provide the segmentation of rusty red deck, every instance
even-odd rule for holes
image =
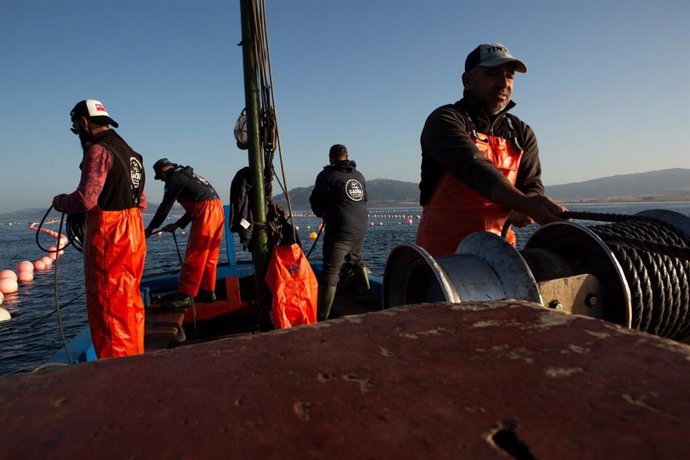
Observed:
[[[85,364],[51,372],[0,378],[0,458],[511,458],[687,458],[690,446],[690,347],[592,319],[560,314],[521,301],[408,306],[294,329],[226,339],[137,356]]]

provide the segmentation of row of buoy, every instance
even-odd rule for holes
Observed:
[[[29,283],[33,281],[35,273],[44,271],[50,269],[56,259],[64,253],[64,250],[60,249],[56,246],[49,246],[47,255],[39,258],[32,262],[28,260],[24,260],[17,263],[16,268],[16,272],[10,269],[0,270],[0,306],[4,302],[5,295],[15,294],[18,292],[20,284]],[[42,232],[56,239],[60,248],[66,247],[68,242],[67,237],[53,230],[41,228],[35,223],[29,223],[29,229]],[[0,307],[0,322],[11,319],[10,313],[5,309]]]
[[[49,247],[49,255],[41,257],[33,262],[26,260],[19,262],[16,267],[16,272],[10,269],[0,270],[0,292],[4,294],[12,294],[18,292],[18,283],[27,283],[33,281],[34,277],[34,273],[50,269],[52,265],[59,255],[65,251],[58,251],[56,247]]]
[[[396,214],[369,214],[369,218],[381,218],[402,219],[408,219],[406,220],[413,219],[413,218],[418,220],[421,219],[421,215],[417,215],[413,216],[414,215]]]
[[[414,218],[410,217],[403,222],[398,222],[397,221],[398,225],[406,224],[411,225],[414,223]],[[384,222],[376,222],[370,221],[369,224],[370,227],[377,226],[384,226]],[[313,231],[309,234],[309,238],[313,240],[317,238],[317,233]],[[317,228],[320,232],[322,225],[323,224],[319,224]],[[309,230],[311,229],[311,225],[307,225],[305,229]],[[295,225],[295,230],[299,231],[300,227]]]
[[[393,214],[384,212],[382,213],[369,213],[368,216],[370,218],[400,218],[398,219],[412,218],[421,219],[421,215],[396,214]],[[293,212],[291,217],[300,218],[310,218],[317,217],[312,213],[307,213]]]

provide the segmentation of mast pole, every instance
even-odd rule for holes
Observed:
[[[248,155],[248,165],[250,169],[250,180],[252,187],[250,194],[254,226],[252,238],[253,247],[252,251],[253,261],[255,266],[256,278],[259,282],[259,289],[262,290],[262,283],[266,273],[268,261],[268,243],[266,229],[266,216],[267,212],[264,183],[264,170],[263,151],[260,136],[260,109],[259,98],[260,92],[257,65],[256,32],[256,9],[253,0],[240,0],[241,12],[245,102],[247,117]]]

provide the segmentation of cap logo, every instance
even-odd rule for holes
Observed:
[[[508,51],[505,47],[501,46],[493,45],[488,47],[487,47],[486,51],[490,54],[495,52],[497,51],[501,51],[507,53]]]
[[[94,100],[86,100],[86,104],[88,112],[90,117],[103,116],[109,116],[109,115],[104,105],[100,101]]]

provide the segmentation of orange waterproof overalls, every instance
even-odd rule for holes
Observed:
[[[224,213],[222,203],[219,199],[207,200],[197,202],[179,197],[178,200],[183,207],[191,216],[191,227],[184,262],[181,268],[178,286],[178,291],[193,297],[198,295],[198,290],[202,289],[213,292],[216,286],[216,273],[219,256],[219,252],[224,222]]]
[[[97,207],[86,213],[85,233],[83,251],[87,310],[91,336],[95,351],[99,359],[144,353],[144,307],[140,291],[140,283],[143,273],[146,251],[146,242],[140,207],[122,210],[104,211]]]
[[[499,235],[510,210],[486,199],[447,171],[441,177],[428,204],[424,205],[422,218],[418,229],[416,243],[421,246],[434,257],[448,256],[454,254],[459,243],[469,234],[479,231],[488,231]],[[514,186],[523,152],[516,142],[492,135],[485,135],[472,130],[469,135],[475,145],[503,174]],[[507,236],[509,242],[515,246],[515,236],[511,229]]]

